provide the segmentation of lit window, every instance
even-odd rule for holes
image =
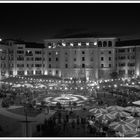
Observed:
[[[51,48],[51,46],[48,46],[48,48]]]
[[[87,42],[86,45],[89,46],[89,42]]]
[[[78,43],[78,46],[81,46],[81,43]]]
[[[66,43],[62,43],[62,46],[66,46]]]
[[[56,52],[56,55],[58,55],[58,52]]]
[[[73,43],[70,43],[70,46],[73,46]]]
[[[97,42],[94,42],[94,45],[97,45]]]

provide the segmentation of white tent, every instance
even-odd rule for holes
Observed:
[[[133,104],[138,105],[140,105],[140,100],[138,101],[133,102]]]

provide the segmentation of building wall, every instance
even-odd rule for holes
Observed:
[[[105,78],[109,76],[111,71],[112,72],[115,68],[114,61],[115,61],[114,57],[115,51],[114,47],[116,39],[117,38],[84,38],[80,39],[76,38],[77,39],[57,39],[45,40],[45,44],[46,52],[45,50],[46,56],[46,69],[48,69],[48,74],[51,74],[56,75],[55,71],[59,71],[58,73],[64,78],[84,78],[84,77],[88,80],[95,80],[99,78]],[[58,61],[56,61],[56,56],[58,59]],[[103,61],[102,62],[101,57],[103,57]]]
[[[124,76],[126,77],[135,75],[136,69],[136,64],[137,66],[139,62],[135,60],[137,60],[137,58],[136,58],[138,54],[136,55],[136,48],[139,48],[135,46],[125,46],[123,47],[116,47],[116,58],[117,72],[121,75],[119,76]],[[137,53],[140,53],[139,50]]]
[[[129,76],[140,75],[140,45],[134,46],[120,46],[122,47],[115,46],[116,38],[78,38],[74,39],[53,39],[45,40],[45,47],[43,48],[35,47],[37,48],[31,47],[27,47],[25,43],[21,44],[10,42],[5,45],[0,44],[0,80],[9,76],[24,75],[49,75],[58,76],[64,78],[78,78],[76,79],[85,78],[88,80],[106,79],[109,78],[111,73],[116,71],[122,76],[128,77]]]

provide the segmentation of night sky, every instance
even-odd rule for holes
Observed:
[[[104,3],[106,4],[89,3],[91,4],[86,3],[80,4],[82,3],[68,3],[64,4],[60,3],[52,3],[54,4],[46,3],[41,4],[37,3],[30,4],[26,3],[14,4],[16,3],[11,3],[6,4],[0,3],[0,13],[1,17],[0,24],[0,37],[5,38],[22,39],[28,41],[44,42],[42,41],[47,38],[59,37],[64,36],[68,34],[85,33],[89,32],[94,34],[95,33],[120,36],[125,35],[140,35],[140,3],[132,4],[133,3],[128,4],[124,3],[119,4],[119,3],[112,4]]]

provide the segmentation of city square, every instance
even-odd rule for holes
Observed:
[[[75,3],[71,2],[45,3],[40,2],[34,3],[0,3],[0,11],[1,15],[0,30],[0,138],[45,138],[85,138],[139,138],[140,136],[140,33],[139,4],[135,3],[128,4],[118,3]]]
[[[66,80],[66,81],[59,79],[56,77],[46,77],[47,80],[43,79],[38,76],[34,76],[28,77],[21,76],[19,77],[11,77],[3,80],[1,84],[2,88],[1,93],[1,111],[0,116],[10,117],[9,118],[10,123],[6,125],[8,129],[5,130],[5,124],[1,125],[1,134],[9,136],[31,136],[36,137],[49,136],[58,137],[56,136],[67,137],[65,136],[77,137],[81,136],[86,137],[139,137],[139,127],[140,123],[139,122],[140,108],[133,103],[134,102],[140,99],[139,92],[140,79],[135,77],[131,78],[110,79],[104,80],[83,82],[83,83],[79,80]],[[14,125],[17,130],[14,134],[8,125],[11,125],[11,121],[17,125]],[[42,86],[36,87],[40,82]],[[21,80],[16,84],[17,79]],[[19,121],[19,123],[15,123],[14,121]],[[21,125],[22,120],[24,123]],[[57,88],[57,83],[59,85]]]

